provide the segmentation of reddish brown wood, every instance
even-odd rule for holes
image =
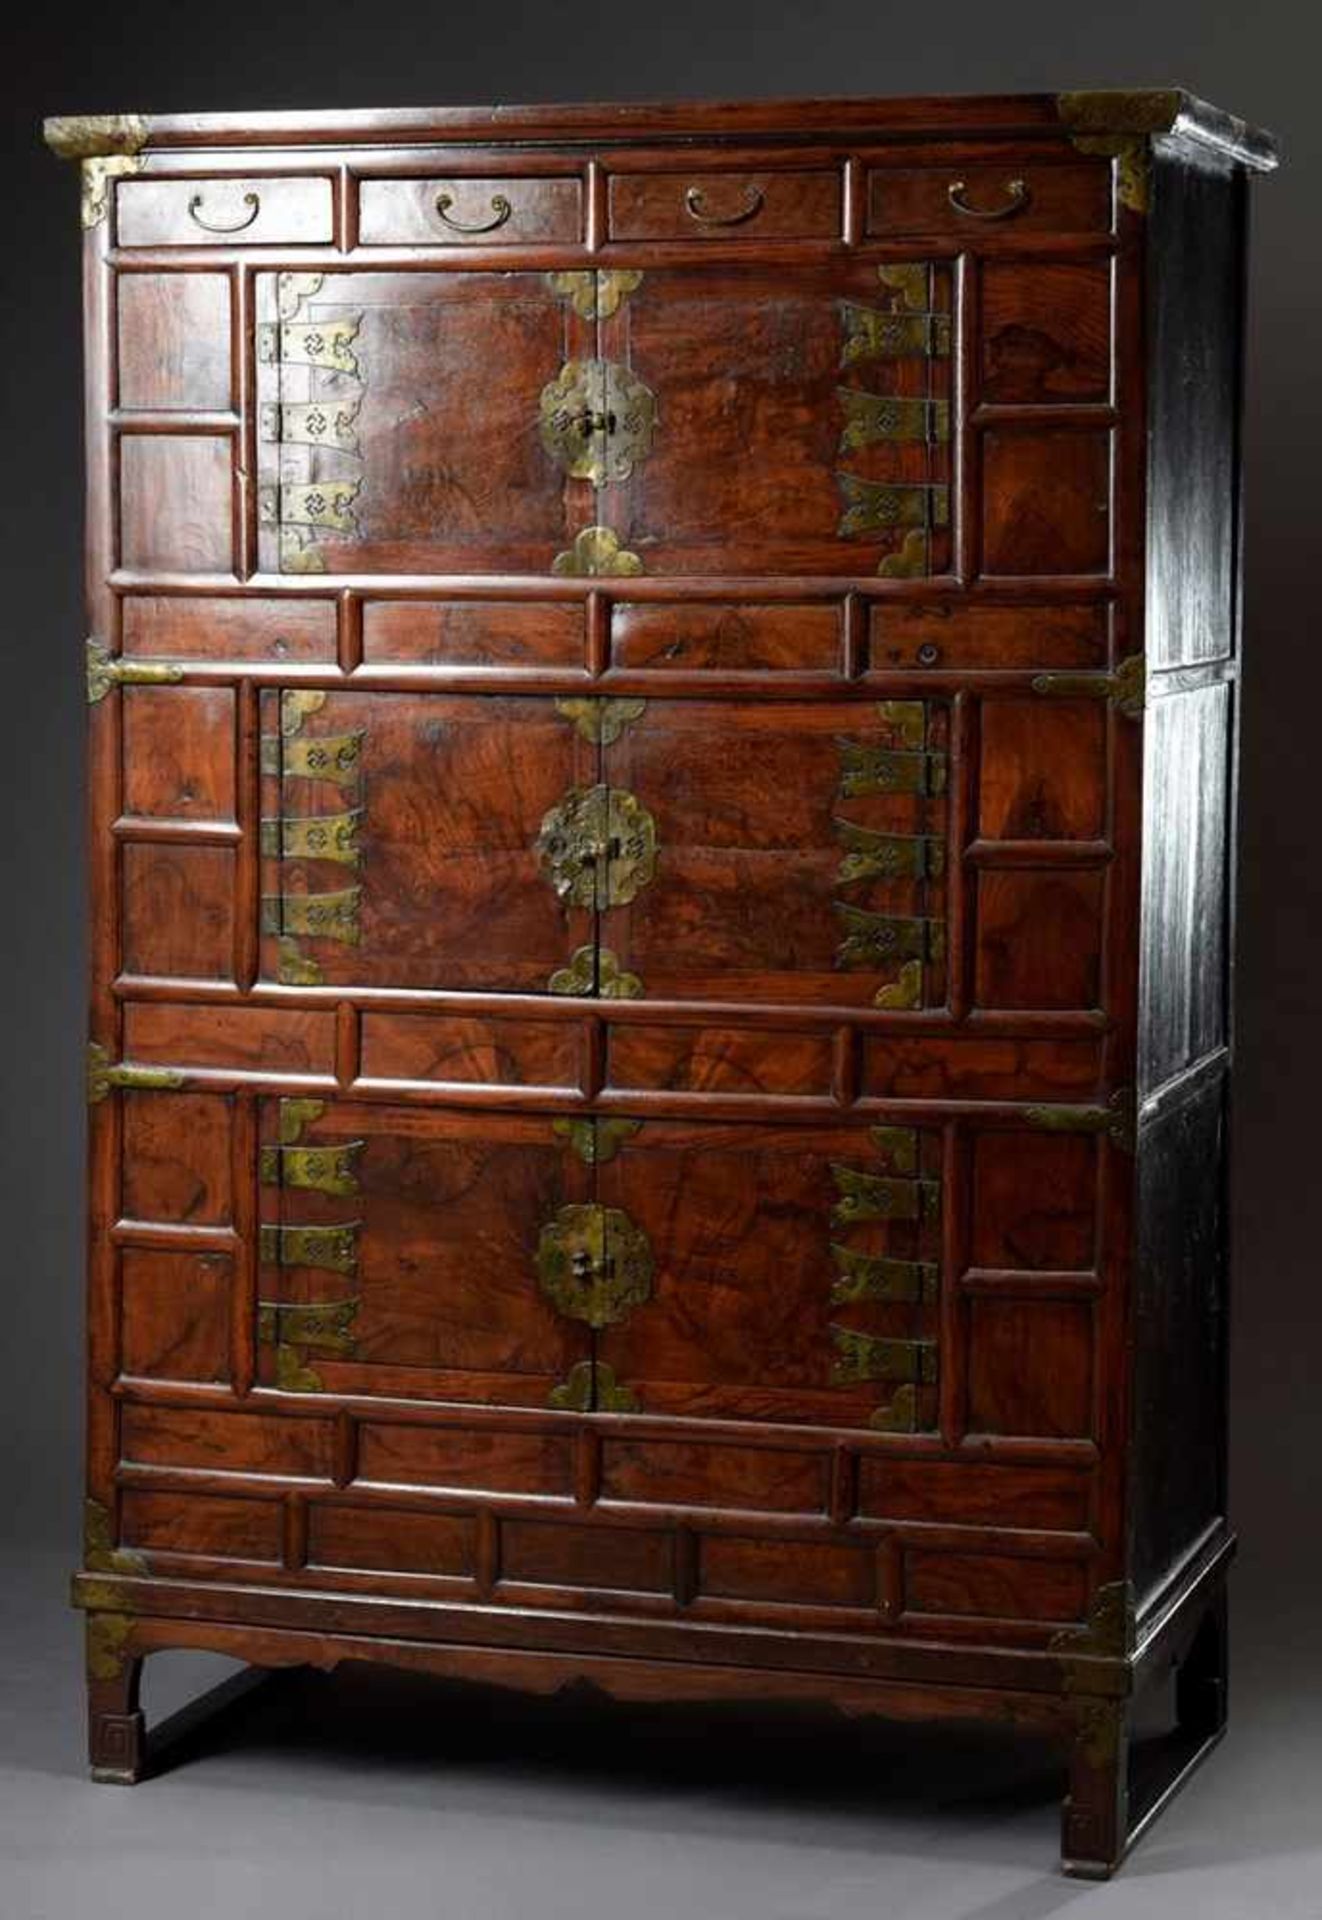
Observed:
[[[1177,466],[1180,340],[1220,328],[1210,362],[1233,375],[1237,317],[1215,286],[1201,318],[1178,307],[1155,236],[1179,222],[1136,209],[1129,161],[1074,146],[1054,99],[149,119],[147,149],[87,238],[89,627],[124,674],[92,706],[93,1035],[108,1061],[179,1073],[180,1088],[113,1090],[92,1109],[89,1461],[92,1753],[100,1777],[136,1778],[144,1763],[137,1667],[157,1646],[209,1646],[273,1664],[356,1655],[547,1689],[586,1674],[632,1698],[827,1695],[851,1710],[1009,1718],[1050,1730],[1072,1754],[1065,1851],[1074,1871],[1109,1871],[1147,1812],[1123,1790],[1128,1693],[1167,1652],[1184,1662],[1180,1709],[1194,1758],[1220,1733],[1226,1536],[1210,1474],[1185,1476],[1169,1516],[1128,1491],[1152,1437],[1151,1272],[1180,1263],[1135,1184],[1132,1089],[1141,1081],[1163,1181],[1209,1190],[1176,1147],[1196,1126],[1153,1062],[1193,1068],[1200,1141],[1226,1056],[1216,983],[1139,893],[1155,830],[1143,799],[1144,740],[1176,772],[1186,736],[1217,771],[1201,801],[1162,796],[1173,900],[1192,822],[1221,807],[1234,635],[1229,563],[1210,557],[1192,587],[1148,544],[1148,395],[1158,395],[1156,504],[1212,557],[1220,508],[1236,485],[1227,407],[1205,429],[1215,484]],[[1240,248],[1223,189],[1271,156],[1261,137],[1181,95],[1157,116],[1185,138],[1157,172],[1199,199],[1207,260]],[[543,423],[563,367],[606,362],[656,401],[651,436],[595,480],[573,456],[622,427],[590,385],[582,419]],[[620,887],[629,829],[585,853],[556,842],[566,800],[594,786],[632,795],[656,827],[653,870]],[[602,1273],[547,1274],[546,1229],[603,1207]],[[1127,697],[1150,613],[1168,680],[1146,724]],[[905,539],[887,488],[933,489],[925,547]],[[1139,1639],[1106,1638],[1108,1597],[1138,1572]],[[1220,912],[1220,828],[1200,832],[1198,898]],[[312,895],[350,898],[331,927],[293,932]],[[892,963],[894,939],[922,942],[917,987]],[[1149,1367],[1131,1440],[1131,1353]]]

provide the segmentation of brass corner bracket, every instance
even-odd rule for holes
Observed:
[[[1179,90],[1161,90],[1070,92],[1057,95],[1057,111],[1077,152],[1116,160],[1116,191],[1121,204],[1137,213],[1147,212],[1151,136],[1173,130],[1185,102]]]
[[[89,1042],[87,1049],[87,1098],[90,1105],[100,1104],[112,1090],[176,1090],[184,1085],[185,1075],[179,1069],[111,1063],[108,1049],[95,1042]]]
[[[137,1550],[115,1545],[110,1512],[106,1505],[89,1497],[84,1506],[84,1568],[89,1573],[113,1573],[129,1575],[144,1575],[150,1571],[145,1556]]]
[[[179,663],[129,659],[112,655],[107,647],[97,640],[89,639],[86,644],[86,680],[88,705],[94,705],[103,700],[114,687],[125,685],[157,686],[178,683],[184,679],[184,668]]]
[[[49,117],[42,126],[46,143],[58,157],[82,163],[82,224],[88,230],[98,225],[108,211],[111,180],[142,170],[142,150],[148,142],[147,118],[135,112],[107,115]]]
[[[1085,1625],[1058,1630],[1051,1638],[1048,1649],[1051,1654],[1061,1657],[1066,1666],[1065,1685],[1067,1691],[1090,1691],[1095,1689],[1078,1687],[1074,1662],[1078,1660],[1125,1660],[1133,1653],[1137,1642],[1135,1593],[1131,1581],[1121,1580],[1101,1586],[1096,1594]]]
[[[46,118],[43,124],[43,135],[46,143],[58,158],[78,161],[117,155],[136,155],[148,142],[148,125],[145,116],[130,112],[103,115],[55,116]]]

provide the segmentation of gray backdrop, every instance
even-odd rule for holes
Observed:
[[[29,1597],[7,1582],[10,1604],[43,1627],[33,1706],[50,1701],[40,1662],[74,1659],[75,1640],[61,1613],[63,1571],[75,1560],[80,1471],[81,1195],[83,1126],[82,617],[80,602],[79,237],[75,174],[38,143],[42,113],[801,94],[978,92],[1182,84],[1279,135],[1286,166],[1256,188],[1247,438],[1247,586],[1235,1192],[1233,1511],[1243,1542],[1235,1583],[1238,1663],[1258,1687],[1277,1676],[1292,1728],[1301,1727],[1300,1665],[1318,1661],[1308,1597],[1319,1568],[1316,1441],[1310,1396],[1322,1319],[1322,1182],[1316,1167],[1322,1059],[1315,995],[1322,952],[1316,808],[1322,773],[1311,716],[1322,695],[1322,652],[1313,592],[1320,427],[1317,355],[1322,134],[1317,110],[1318,9],[1299,0],[1267,0],[1252,9],[1201,0],[1116,0],[1083,9],[1075,0],[946,0],[945,6],[826,0],[799,9],[717,0],[575,0],[573,5],[452,4],[183,7],[122,2],[85,29],[59,7],[30,11],[10,42],[3,310],[5,616],[0,764],[5,881],[3,1101],[0,1107],[3,1318],[0,1322],[0,1452],[5,1493],[0,1538],[31,1571]],[[28,1912],[71,1913],[29,1851]],[[952,1895],[931,1913],[1047,1913],[1051,1904],[971,1904]],[[848,1897],[784,1907],[748,1898],[763,1913],[853,1913]],[[66,1726],[50,1747],[51,1773],[75,1778],[74,1733]],[[1240,1821],[1267,1791],[1266,1774],[1248,1777],[1226,1812]],[[1316,1912],[1316,1905],[1269,1904],[1259,1879],[1253,1899],[1226,1912]],[[733,1892],[696,1903],[704,1915],[745,1910]],[[506,1909],[476,1898],[455,1913]],[[76,1711],[70,1678],[58,1714]]]

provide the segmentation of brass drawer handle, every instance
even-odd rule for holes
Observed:
[[[1024,180],[1020,178],[1009,181],[1008,186],[1008,203],[996,208],[978,208],[969,203],[965,196],[967,183],[963,180],[954,181],[947,189],[949,203],[960,215],[981,220],[998,220],[1008,218],[1027,207],[1031,199],[1031,194]]]
[[[691,186],[686,189],[684,200],[686,211],[695,222],[707,226],[732,226],[744,223],[760,211],[764,203],[764,194],[760,188],[751,183],[745,187],[746,203],[732,214],[718,214],[708,211],[705,206],[705,190],[697,186]]]
[[[253,224],[260,210],[260,197],[258,193],[250,191],[243,195],[243,204],[248,210],[246,214],[237,220],[229,223],[219,223],[205,219],[200,210],[204,204],[204,195],[200,193],[193,195],[188,204],[188,213],[195,223],[208,232],[219,234],[229,234],[244,230]]]
[[[491,202],[491,218],[470,223],[464,222],[452,216],[449,210],[454,204],[454,197],[446,192],[437,196],[435,204],[438,217],[454,231],[467,234],[481,234],[497,229],[510,219],[513,209],[510,201],[503,195],[493,195]]]

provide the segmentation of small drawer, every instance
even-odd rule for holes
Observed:
[[[574,178],[433,178],[365,180],[360,184],[359,237],[362,244],[500,244],[577,242],[583,237],[582,181]]]
[[[1108,232],[1112,224],[1111,170],[1108,162],[1023,167],[1011,161],[993,166],[955,163],[938,168],[870,170],[867,180],[867,235],[874,238],[914,235],[975,235],[981,232]]]
[[[836,171],[734,171],[622,174],[611,177],[609,188],[609,227],[612,240],[836,238],[841,232],[842,183]]]
[[[117,233],[120,246],[195,246],[329,243],[333,236],[332,183],[324,177],[234,177],[218,179],[124,180],[119,183],[117,201]]]

